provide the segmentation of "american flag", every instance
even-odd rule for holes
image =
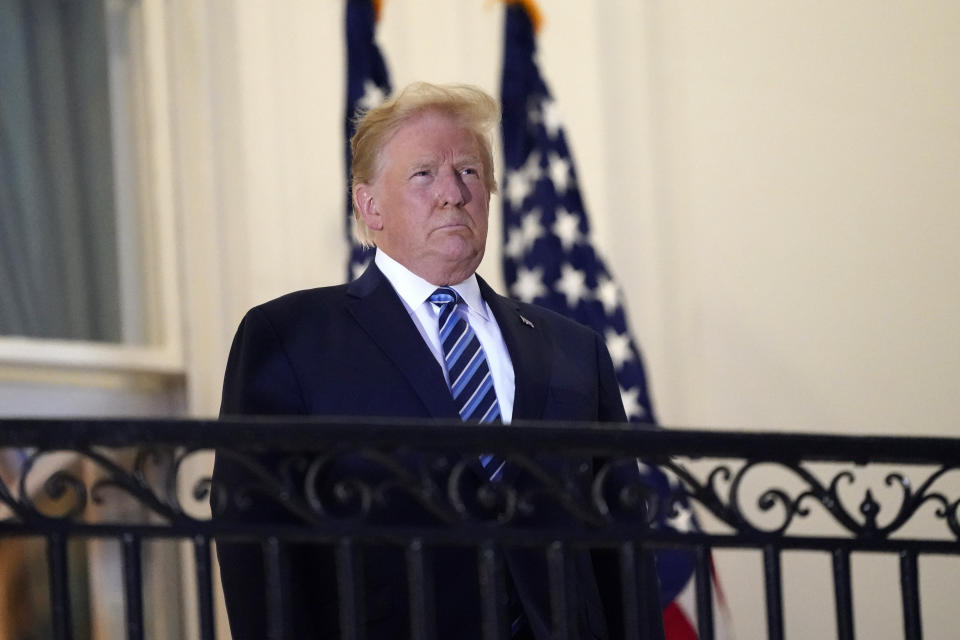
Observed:
[[[345,158],[347,193],[346,204],[346,233],[350,248],[346,279],[350,280],[360,275],[373,258],[374,252],[371,248],[364,249],[352,238],[353,212],[350,188],[352,181],[350,140],[355,131],[355,121],[357,114],[379,105],[392,92],[387,68],[375,40],[375,24],[378,18],[380,2],[376,0],[347,0],[345,22],[347,53],[345,128]]]
[[[615,366],[625,411],[630,421],[651,424],[656,422],[640,353],[628,329],[622,293],[590,239],[590,229],[577,181],[576,171],[555,102],[537,67],[535,31],[536,7],[528,0],[509,3],[506,9],[504,61],[501,93],[503,111],[502,126],[505,173],[502,193],[504,246],[503,257],[505,281],[512,297],[549,308],[591,327],[603,336]],[[697,639],[694,590],[694,558],[691,552],[670,550],[657,552],[667,640]],[[676,508],[658,510],[658,527],[689,531],[697,526],[688,504],[680,497],[678,484],[658,469],[637,463],[644,480],[659,494],[661,504],[674,504]]]

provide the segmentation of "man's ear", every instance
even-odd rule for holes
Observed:
[[[363,183],[359,183],[354,186],[353,191],[353,197],[355,208],[359,212],[362,222],[373,231],[380,231],[383,227],[382,217],[376,203],[373,191],[370,185]]]

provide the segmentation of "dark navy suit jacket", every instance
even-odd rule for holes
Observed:
[[[228,358],[220,415],[306,415],[457,419],[458,415],[440,367],[389,282],[374,264],[359,279],[344,285],[295,292],[249,310],[239,326]],[[481,293],[495,316],[514,366],[516,386],[512,420],[626,422],[611,358],[599,334],[553,312],[499,296],[479,277]],[[287,546],[294,638],[338,637],[336,580],[332,551]],[[585,551],[573,553],[567,587],[576,608],[577,638],[620,637],[620,577],[614,559]],[[441,549],[434,552],[438,638],[480,638],[480,616],[476,553],[458,549]],[[265,638],[263,563],[258,549],[236,544],[217,547],[233,638]],[[367,628],[369,638],[404,638],[409,628],[402,552],[384,548],[364,551]],[[504,558],[536,639],[550,637],[549,585],[543,552],[508,552]],[[652,574],[637,576],[641,595],[640,618],[655,638],[662,637],[657,578]],[[268,506],[239,512],[227,506],[223,518],[284,518]],[[242,471],[218,456],[214,481],[228,483],[237,481]],[[550,520],[549,511],[540,511],[537,518]]]

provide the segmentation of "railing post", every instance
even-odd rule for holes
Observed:
[[[338,543],[336,549],[336,569],[338,586],[339,612],[341,635],[342,640],[357,640],[364,637],[364,610],[363,587],[360,565],[360,552],[352,538],[342,538]]]
[[[427,561],[427,554],[421,539],[415,537],[408,546],[406,552],[410,606],[411,636],[413,640],[433,640],[436,636],[435,600],[434,594],[433,574]]]
[[[918,556],[916,551],[905,550],[900,552],[900,574],[905,635],[906,640],[921,640],[922,636],[917,563]]]
[[[621,544],[619,551],[619,559],[622,599],[622,607],[624,623],[624,635],[627,640],[636,640],[640,638],[640,617],[639,612],[642,602],[637,583],[637,575],[638,567],[636,547],[632,540]]]
[[[267,631],[269,640],[286,640],[289,636],[290,605],[287,584],[288,569],[282,546],[277,537],[271,536],[264,543],[264,554],[266,585]]]
[[[123,567],[126,621],[127,636],[128,640],[142,640],[144,636],[143,621],[143,603],[141,549],[141,538],[133,533],[125,533],[120,540],[123,548]]]
[[[214,640],[213,589],[212,585],[210,539],[205,535],[200,534],[193,538],[198,611],[198,617],[200,636],[202,640]]]
[[[567,549],[563,543],[555,541],[547,547],[547,557],[551,611],[554,630],[553,636],[561,640],[568,640],[576,637],[577,631],[577,612],[570,597],[568,582],[570,578],[569,571],[569,557]]]
[[[508,637],[505,609],[507,593],[506,589],[502,554],[492,541],[484,541],[480,546],[478,553],[478,571],[481,597],[482,631],[483,640],[501,640]]]
[[[714,640],[714,625],[712,599],[712,586],[713,578],[711,562],[711,549],[703,545],[697,545],[695,555],[695,571],[696,599],[699,640]]]
[[[835,595],[835,600],[838,640],[854,640],[854,624],[852,606],[852,592],[850,568],[850,552],[846,549],[836,549],[832,551]]]
[[[662,616],[663,614],[659,600],[645,597],[646,594],[641,594],[637,606],[646,610],[640,626],[640,640],[656,640],[652,629],[656,627],[652,622],[655,616]],[[640,546],[640,570],[641,582],[645,590],[648,580],[648,576],[656,576],[656,558],[654,550],[644,546]]]
[[[69,640],[72,636],[72,618],[69,597],[68,576],[68,555],[66,539],[62,533],[50,533],[47,539],[47,546],[51,613],[53,630],[55,640]]]
[[[780,552],[775,546],[768,544],[763,549],[765,582],[766,606],[768,636],[769,640],[783,640],[782,587]]]

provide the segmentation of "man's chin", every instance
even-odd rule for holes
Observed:
[[[426,278],[435,284],[445,285],[458,283],[468,278],[473,274],[483,258],[484,252],[482,247],[478,248],[473,243],[448,245],[443,247],[434,252],[432,260],[427,261],[429,266],[425,265],[433,278]],[[445,281],[441,283],[436,280],[441,279]]]
[[[471,236],[470,238],[454,237],[446,239],[439,247],[439,253],[444,256],[451,262],[469,262],[474,259],[479,260],[483,253],[483,245],[478,246]]]
[[[432,233],[428,240],[430,247],[440,254],[448,257],[452,260],[459,260],[483,252],[485,242],[478,242],[478,237],[473,229],[465,225],[453,225],[439,228]]]

